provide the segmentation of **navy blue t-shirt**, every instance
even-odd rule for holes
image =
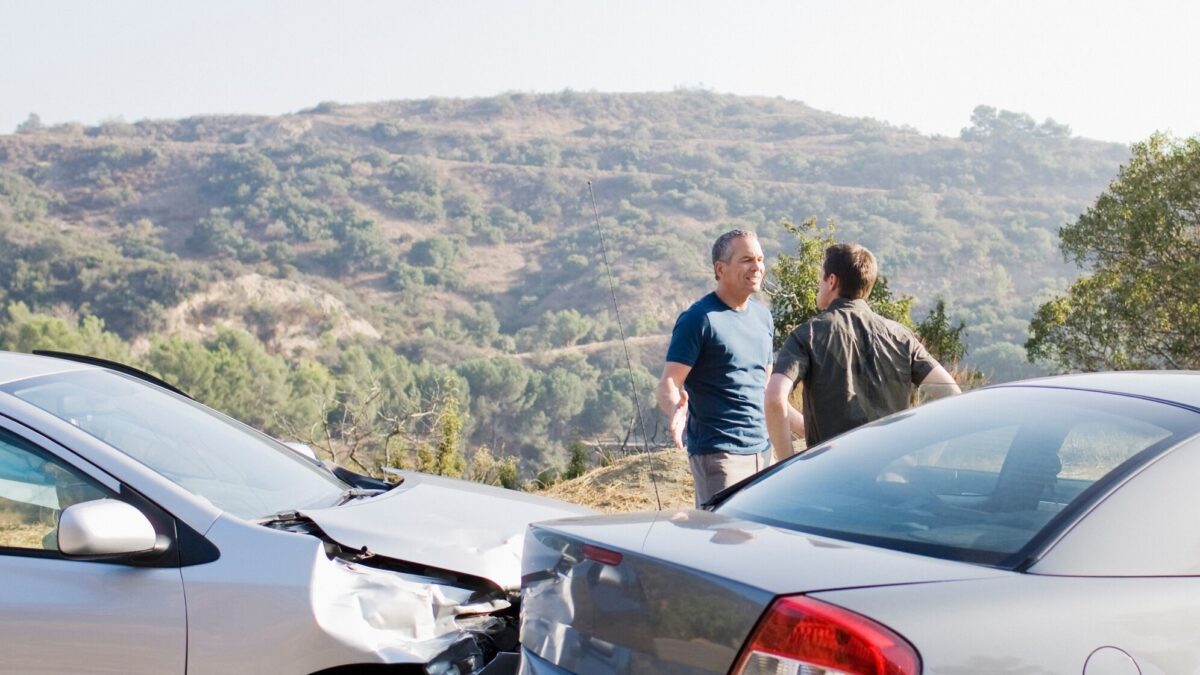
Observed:
[[[729,307],[713,292],[698,301],[680,315],[674,327],[666,359],[693,368],[683,383],[689,397],[686,443],[689,454],[704,454],[718,452],[749,454],[762,452],[769,447],[763,407],[763,400],[768,368],[772,360],[773,325],[770,313],[763,305],[751,299],[746,309],[740,312]]]

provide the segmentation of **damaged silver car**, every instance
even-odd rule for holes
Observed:
[[[347,483],[327,467],[140,374],[58,358],[0,352],[0,579],[0,670],[7,672],[343,673],[371,667],[385,672],[451,674],[512,672],[515,662],[521,555],[524,533],[529,522],[590,512],[585,508],[512,491],[416,473],[404,473],[398,485],[372,489],[369,478]]]

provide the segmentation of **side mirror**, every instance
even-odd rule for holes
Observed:
[[[159,542],[152,524],[142,512],[127,503],[112,499],[99,499],[70,505],[60,513],[57,535],[59,549],[64,555],[84,559],[101,559],[143,553],[153,553],[165,550],[169,542],[165,541]]]

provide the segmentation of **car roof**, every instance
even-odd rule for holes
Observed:
[[[1032,386],[1077,389],[1113,393],[1170,402],[1200,410],[1200,371],[1117,371],[1066,375],[999,384],[994,386],[1003,387]]]
[[[95,368],[84,364],[63,359],[45,357],[28,354],[0,351],[0,384],[6,384],[30,378],[57,373]]]

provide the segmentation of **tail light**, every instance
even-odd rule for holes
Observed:
[[[592,561],[611,566],[618,566],[623,559],[623,554],[597,546],[587,544],[583,544],[582,551],[584,558]]]
[[[918,675],[921,671],[920,659],[914,648],[898,635],[887,628],[859,614],[803,596],[790,596],[776,599],[756,627],[734,666],[732,675],[829,675],[845,673],[857,675]]]

